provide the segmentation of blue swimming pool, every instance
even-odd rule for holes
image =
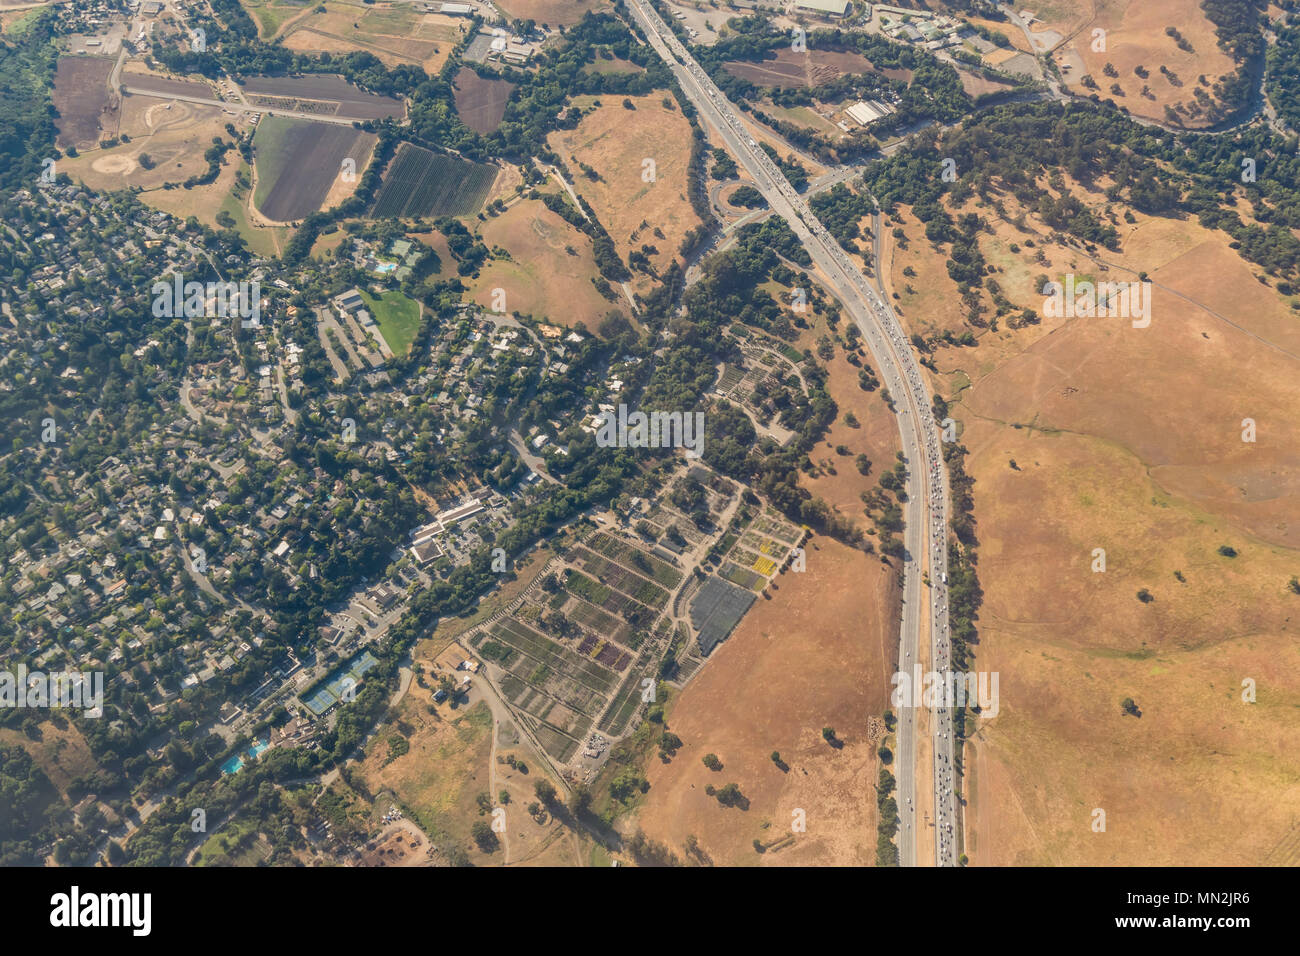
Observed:
[[[245,766],[242,753],[231,757],[221,765],[222,772],[228,774],[235,774]],[[264,738],[253,742],[246,752],[251,759],[259,756],[269,748],[269,738]]]

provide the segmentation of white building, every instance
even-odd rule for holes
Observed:
[[[833,18],[842,18],[847,14],[849,6],[848,0],[795,0],[794,5],[795,12],[802,13],[808,13],[818,16]]]
[[[895,108],[889,104],[875,100],[859,101],[845,110],[846,115],[861,126],[866,127],[895,112]]]

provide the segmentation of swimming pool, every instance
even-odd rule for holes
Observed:
[[[235,774],[245,766],[242,754],[235,754],[221,765],[222,772],[228,774]],[[251,759],[259,756],[269,748],[269,737],[259,740],[255,740],[246,752]]]

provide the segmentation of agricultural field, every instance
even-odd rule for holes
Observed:
[[[304,218],[322,208],[330,197],[334,205],[349,193],[361,176],[377,141],[376,135],[347,127],[266,115],[259,122],[253,142],[256,183],[253,202],[258,212],[272,222],[283,223]],[[350,183],[344,178],[343,161],[352,160],[354,180]]]
[[[151,72],[126,68],[121,77],[121,83],[125,91],[136,94],[167,98],[183,96],[211,99],[215,97],[213,89],[203,80],[187,80]]]
[[[467,19],[422,12],[407,4],[369,5],[339,0],[309,5],[309,12],[284,26],[279,42],[287,49],[307,53],[347,54],[353,52],[367,52],[376,56],[389,68],[404,64],[416,66],[436,76],[468,29]]]
[[[405,118],[406,105],[395,98],[363,91],[341,77],[321,74],[293,77],[262,76],[245,78],[241,84],[244,95],[253,104],[291,112],[360,121],[390,118],[400,120]]]
[[[548,143],[565,162],[576,191],[589,202],[625,262],[632,251],[642,251],[660,275],[676,257],[685,234],[700,224],[687,196],[688,174],[692,136],[689,122],[681,114],[674,100],[659,93],[628,98],[635,109],[627,109],[619,97],[607,97],[573,129],[557,131],[548,135]],[[648,182],[645,161],[653,161],[653,180]],[[634,287],[645,284],[639,278],[632,281]],[[579,163],[593,169],[588,175]]]
[[[456,74],[453,81],[455,92],[454,98],[457,112],[467,127],[481,134],[492,133],[500,125],[507,103],[515,85],[505,80],[481,77],[469,67],[462,67]]]
[[[709,535],[697,534],[688,554],[680,559],[627,532],[592,531],[566,551],[564,561],[551,567],[507,616],[477,630],[468,638],[470,646],[489,666],[489,674],[518,717],[555,762],[580,776],[595,767],[584,744],[592,732],[611,740],[627,732],[642,701],[642,679],[653,674],[667,646],[679,610],[673,596],[686,581],[685,567],[708,547],[720,529]],[[704,504],[711,514],[725,510],[733,495],[709,494]],[[685,516],[660,514],[661,527],[674,520],[687,525]]]
[[[111,58],[84,56],[61,56],[58,61],[54,82],[53,101],[58,114],[58,146],[65,148],[72,146],[84,149],[116,135],[120,116],[120,104],[117,96],[112,96],[108,82],[114,63]]]
[[[484,263],[477,278],[469,280],[472,300],[489,308],[496,289],[504,289],[506,310],[533,316],[556,325],[571,326],[581,321],[593,330],[611,309],[619,307],[600,294],[591,281],[599,275],[592,253],[592,240],[545,206],[540,200],[522,199],[504,212],[490,217],[481,227],[482,240],[490,249],[499,246],[509,251],[510,259],[491,259]],[[439,255],[445,267],[453,261],[444,241]]]
[[[404,143],[388,166],[372,210],[372,215],[378,218],[457,216],[472,215],[480,208],[499,170],[492,166],[468,162]]]

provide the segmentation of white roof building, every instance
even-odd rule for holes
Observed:
[[[846,115],[862,126],[868,126],[895,112],[895,108],[889,104],[875,100],[857,102],[845,110]]]
[[[794,9],[798,12],[804,12],[837,18],[841,18],[846,15],[849,5],[848,0],[795,0]]]

